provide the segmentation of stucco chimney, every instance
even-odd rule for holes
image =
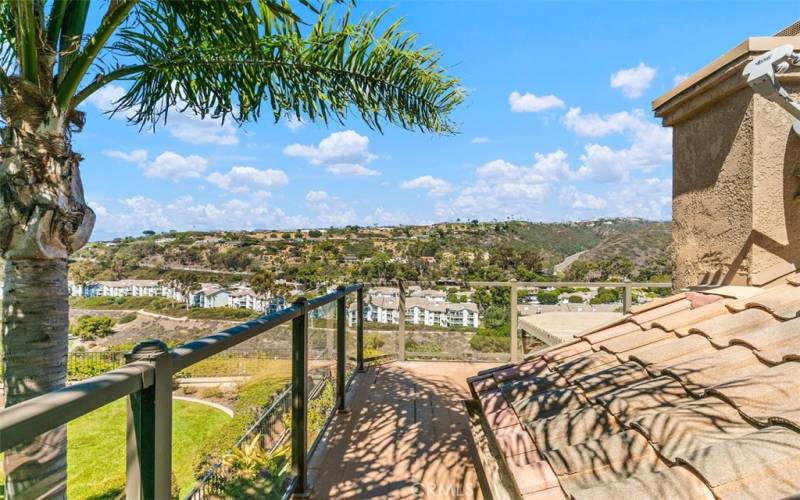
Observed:
[[[654,113],[673,129],[673,230],[672,234],[674,281],[677,288],[705,284],[740,284],[761,285],[795,270],[800,262],[800,184],[797,176],[800,171],[800,138],[792,130],[792,117],[776,104],[752,92],[742,74],[744,66],[756,56],[788,42],[800,51],[800,36],[752,37],[695,73],[672,90],[653,102]],[[796,98],[800,93],[800,69],[794,68],[780,76],[780,83]]]

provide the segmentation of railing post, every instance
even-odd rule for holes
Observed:
[[[398,280],[399,296],[398,306],[399,308],[399,319],[398,342],[398,361],[405,361],[406,338],[405,333],[406,312],[405,301],[405,289],[403,280]]]
[[[364,309],[363,286],[357,290],[357,301],[356,305],[357,309],[357,333],[356,344],[357,372],[365,372],[364,361],[364,327],[363,323],[364,317]]]
[[[302,309],[302,314],[293,319],[292,328],[292,395],[291,436],[292,468],[297,480],[294,491],[294,496],[307,496],[307,390],[308,360],[307,342],[308,332],[308,318],[307,301],[306,297],[300,297],[292,304]]]
[[[172,375],[171,356],[166,345],[158,340],[147,340],[136,345],[126,357],[126,362],[143,361],[152,363],[154,368],[154,384],[129,396],[127,414],[127,475],[126,496],[128,500],[171,498],[172,414]]]
[[[632,287],[627,283],[624,287],[623,311],[623,313],[628,313],[632,306]]]
[[[337,318],[336,341],[336,378],[336,387],[337,409],[337,413],[347,413],[346,405],[345,384],[345,367],[346,341],[345,337],[346,329],[346,316],[347,312],[346,305],[346,286],[339,286],[337,290],[341,292],[342,296],[337,301]]]
[[[512,279],[510,282],[510,350],[511,362],[515,363],[519,361],[518,343],[518,303],[518,286],[516,280]]]

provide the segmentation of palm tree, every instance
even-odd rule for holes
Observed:
[[[378,131],[386,123],[442,134],[455,131],[449,114],[462,100],[462,88],[439,64],[439,53],[427,47],[415,47],[415,35],[402,31],[399,21],[384,27],[383,14],[353,20],[347,7],[338,18],[331,3],[313,4],[314,0],[297,0],[298,8],[281,0],[109,0],[95,3],[103,16],[90,16],[91,0],[5,0],[0,3],[0,254],[4,258],[3,335],[5,402],[6,407],[65,385],[67,342],[67,256],[88,242],[96,217],[85,201],[80,174],[81,155],[72,149],[72,136],[84,126],[84,115],[77,107],[110,82],[125,82],[126,92],[115,104],[114,113],[124,113],[132,123],[144,127],[166,122],[170,111],[185,111],[238,124],[259,119],[266,106],[275,121],[287,116],[308,121],[341,122],[352,112]],[[5,453],[6,494],[10,497],[64,496],[66,434],[61,428]],[[86,20],[99,18],[96,27]]]

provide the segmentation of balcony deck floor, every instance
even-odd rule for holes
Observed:
[[[482,498],[477,474],[474,465],[477,461],[470,443],[468,423],[462,400],[470,398],[465,378],[493,365],[482,363],[438,362],[394,362],[372,368],[357,377],[350,390],[349,401],[350,414],[339,415],[333,420],[309,466],[309,480],[311,484],[311,498]]]

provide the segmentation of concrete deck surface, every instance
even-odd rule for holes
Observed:
[[[483,363],[434,362],[395,362],[371,368],[357,377],[349,393],[350,414],[339,415],[333,420],[309,466],[309,480],[311,484],[311,498],[482,498],[477,474],[474,465],[477,461],[471,445],[467,417],[461,400],[471,398],[465,378],[494,365]]]

